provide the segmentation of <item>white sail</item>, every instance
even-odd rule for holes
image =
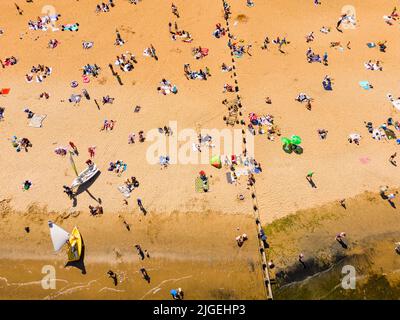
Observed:
[[[66,231],[51,221],[48,222],[48,223],[50,230],[50,235],[53,243],[54,249],[55,251],[59,251],[66,243],[69,239],[70,234]]]

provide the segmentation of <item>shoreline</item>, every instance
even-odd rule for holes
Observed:
[[[400,290],[400,257],[394,250],[395,245],[400,239],[400,222],[398,218],[399,209],[397,200],[395,209],[377,193],[365,192],[357,196],[346,200],[346,210],[337,203],[332,203],[308,210],[301,210],[285,218],[276,220],[264,228],[269,238],[269,258],[273,260],[276,266],[274,270],[276,283],[274,289],[276,299],[394,299]],[[356,290],[344,290],[340,284],[344,276],[342,268],[347,265],[354,267],[356,272]],[[348,247],[343,249],[335,240],[335,235],[341,232],[346,232],[345,242]],[[297,260],[300,253],[304,254],[305,269]],[[383,287],[383,291],[373,289]]]

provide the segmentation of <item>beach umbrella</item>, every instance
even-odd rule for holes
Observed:
[[[301,144],[302,141],[300,137],[296,135],[293,135],[291,138],[291,140],[292,144],[297,145]]]
[[[219,169],[222,168],[222,164],[221,159],[219,155],[216,155],[212,157],[210,161],[210,164],[215,167]]]
[[[290,139],[286,137],[282,137],[281,140],[281,142],[285,145],[290,145],[292,143]]]

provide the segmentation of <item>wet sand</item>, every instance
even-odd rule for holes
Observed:
[[[264,299],[265,295],[255,233],[254,221],[251,216],[218,214],[209,212],[180,214],[181,213],[159,214],[149,213],[145,216],[131,212],[116,214],[105,213],[103,217],[89,217],[87,213],[76,213],[72,216],[50,213],[37,207],[32,207],[28,213],[6,213],[3,202],[2,223],[0,227],[0,299],[170,299],[169,290],[180,287],[185,291],[185,299]],[[46,221],[50,219],[69,231],[78,224],[85,244],[84,269],[73,266],[65,267],[66,255],[62,249],[60,253],[54,253]],[[57,285],[56,289],[44,290],[41,285],[42,268],[47,265],[55,266]],[[249,240],[239,249],[234,238],[243,233],[249,234]],[[140,259],[136,252],[134,244],[140,244],[143,250],[148,250],[150,258]],[[109,269],[118,274],[118,285],[114,286],[113,282],[106,274]],[[139,271],[144,266],[150,277],[150,284],[143,280]],[[126,230],[123,220],[129,224],[131,231]],[[31,227],[28,234],[23,228],[27,226]],[[209,228],[211,218],[213,227]]]
[[[276,299],[398,299],[400,290],[400,256],[394,251],[395,243],[400,241],[399,201],[395,201],[396,209],[377,194],[367,192],[356,197],[346,200],[346,210],[337,202],[308,210],[299,211],[294,214],[275,221],[265,228],[268,235],[271,248],[269,252],[269,258],[275,262],[276,267],[274,271],[276,282],[274,289]],[[341,285],[344,275],[341,269],[346,265],[354,266],[356,273],[356,290],[344,290]],[[341,232],[346,232],[345,242],[349,248],[344,248],[335,240],[335,236]],[[304,253],[305,269],[297,259],[300,253]]]

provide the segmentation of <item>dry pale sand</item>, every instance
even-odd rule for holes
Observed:
[[[6,120],[0,124],[3,138],[0,142],[2,167],[1,180],[1,197],[12,198],[14,208],[24,209],[33,201],[45,204],[52,210],[66,209],[72,204],[62,192],[61,185],[70,183],[74,175],[67,159],[56,156],[53,152],[54,147],[74,141],[82,153],[77,161],[78,169],[83,169],[89,145],[97,145],[96,162],[103,172],[90,191],[97,198],[101,197],[105,210],[120,210],[123,201],[116,188],[123,180],[106,171],[109,162],[121,159],[128,163],[127,176],[134,175],[142,182],[137,194],[151,210],[163,212],[209,209],[226,212],[248,212],[249,202],[237,203],[232,201],[237,193],[236,187],[226,184],[223,170],[218,171],[206,165],[175,165],[164,171],[147,163],[145,156],[149,143],[128,145],[127,137],[130,132],[160,127],[172,120],[178,121],[178,128],[224,128],[222,117],[227,112],[221,104],[223,83],[234,81],[218,70],[222,62],[231,63],[226,38],[216,39],[211,36],[215,22],[223,22],[221,1],[211,1],[176,2],[181,13],[178,26],[191,32],[195,40],[192,44],[171,41],[167,26],[174,18],[170,11],[170,4],[163,1],[142,1],[137,7],[121,0],[109,13],[94,14],[95,1],[77,2],[58,1],[56,9],[62,16],[58,24],[80,22],[80,29],[77,33],[28,31],[27,20],[36,18],[46,0],[23,5],[24,15],[19,17],[13,3],[2,2],[0,25],[6,32],[1,38],[2,57],[14,55],[20,60],[17,65],[1,71],[1,86],[13,88],[11,94],[0,101],[6,109]],[[253,45],[252,55],[236,59],[240,90],[245,112],[272,113],[284,135],[299,134],[303,139],[304,153],[300,156],[284,154],[279,141],[271,142],[260,136],[256,137],[256,157],[263,165],[264,172],[258,178],[257,188],[262,217],[268,221],[296,210],[377,188],[382,183],[394,185],[397,169],[387,164],[387,158],[396,148],[393,144],[371,140],[363,126],[363,120],[372,120],[376,125],[397,114],[384,97],[387,92],[398,93],[399,26],[386,26],[381,16],[389,13],[396,2],[384,1],[377,7],[374,1],[354,1],[358,22],[356,30],[345,30],[342,34],[333,29],[327,36],[318,31],[322,25],[334,26],[345,1],[329,1],[316,8],[312,3],[285,1],[275,2],[257,1],[255,8],[246,8],[244,0],[232,3],[232,22],[239,13],[247,16],[248,22],[231,23],[231,32]],[[93,97],[99,99],[108,94],[116,98],[114,105],[106,105],[99,111],[92,102],[83,101],[78,108],[62,101],[77,91],[69,87],[70,81],[80,79],[80,68],[87,63],[96,63],[103,68],[98,79],[85,86]],[[139,62],[132,73],[122,74],[123,86],[119,86],[107,66],[116,56],[127,50],[134,52]],[[306,45],[304,35],[313,30],[317,39],[309,45],[318,53],[329,52],[329,67],[307,63],[305,57]],[[32,66],[41,63],[53,67],[53,75],[42,84],[27,84],[23,78]],[[194,177],[201,168],[214,175],[212,193],[205,195],[193,193]],[[194,69],[208,65],[213,76],[207,81],[186,81],[182,71],[184,63],[190,63]],[[272,37],[285,35],[291,42],[284,56],[273,45],[268,52],[259,49],[265,35]],[[42,129],[29,128],[22,109],[26,106],[48,116]],[[7,139],[14,135],[28,137],[35,146],[27,153],[16,153]],[[156,92],[158,81],[164,77],[179,85],[179,95],[163,96]],[[307,92],[316,99],[311,113],[293,99],[300,91]],[[384,63],[384,72],[365,71],[362,63],[369,59],[381,59]],[[190,48],[197,45],[208,47],[211,55],[197,62],[191,55]],[[365,47],[367,41],[389,40],[387,54]],[[335,79],[334,92],[324,92],[320,82],[327,73]],[[142,56],[142,50],[151,43],[157,48],[159,62]],[[98,131],[105,118],[117,120],[115,131],[108,133]],[[328,48],[330,41],[351,42],[351,49],[343,52]],[[359,132],[365,137],[359,147],[347,143],[347,135],[352,132]],[[113,46],[115,28],[119,29],[126,43],[122,48]],[[314,170],[317,189],[311,189],[303,177],[310,170]],[[78,198],[78,210],[94,202],[87,193]],[[368,79],[376,87],[367,93],[358,86],[358,81]],[[31,179],[35,185],[29,193],[22,193],[20,186],[25,179]],[[55,50],[45,49],[49,38],[56,38],[62,42]],[[316,133],[317,128],[326,128],[329,132],[327,141],[320,141]],[[95,41],[94,48],[86,51],[81,49],[81,40]],[[46,90],[52,95],[48,101],[38,100],[38,94]],[[264,97],[270,95],[274,104],[265,106]],[[134,105],[142,105],[139,115],[132,112]],[[368,157],[371,161],[365,165],[359,162],[361,157]],[[148,23],[148,17],[157,14],[157,18]]]
[[[106,213],[102,223],[108,227],[108,219],[115,219],[116,213],[125,210],[118,187],[127,176],[137,176],[141,188],[135,190],[129,203],[129,212],[136,212],[135,197],[141,197],[148,211],[161,219],[163,213],[182,212],[213,212],[249,214],[251,207],[250,193],[242,203],[235,200],[237,195],[246,189],[246,180],[238,186],[226,184],[224,169],[218,170],[208,165],[171,165],[166,171],[146,162],[146,151],[150,143],[127,145],[129,132],[147,131],[177,120],[178,128],[226,128],[223,119],[227,109],[220,102],[228,96],[222,93],[224,83],[234,83],[230,76],[220,72],[221,62],[230,63],[231,58],[226,37],[218,40],[211,36],[216,22],[224,23],[221,0],[195,1],[174,1],[180,12],[179,27],[191,32],[194,39],[192,44],[171,41],[167,23],[176,21],[170,10],[170,2],[159,0],[143,1],[135,7],[122,0],[108,13],[95,14],[96,0],[80,1],[57,1],[56,10],[61,16],[59,24],[80,22],[79,32],[28,31],[27,21],[41,15],[41,9],[49,1],[35,0],[32,4],[19,3],[24,12],[20,17],[12,1],[0,2],[0,26],[6,32],[0,36],[1,59],[13,55],[19,60],[17,65],[0,70],[0,86],[13,88],[8,96],[0,98],[0,105],[6,108],[5,120],[0,123],[0,161],[2,168],[0,175],[0,199],[8,199],[13,210],[26,211],[34,202],[50,211],[64,212],[71,208],[71,202],[62,191],[62,185],[71,183],[74,177],[69,160],[55,155],[54,148],[73,140],[82,154],[76,159],[78,170],[84,169],[89,145],[97,145],[97,153],[94,160],[102,172],[88,192],[80,194],[74,210],[87,212],[87,206],[100,197]],[[237,72],[244,113],[272,114],[285,137],[296,133],[303,138],[303,155],[287,154],[282,150],[280,141],[269,142],[265,136],[255,136],[255,157],[262,163],[263,171],[257,178],[257,197],[263,222],[270,222],[297,210],[311,207],[378,188],[382,184],[398,186],[396,175],[398,168],[390,165],[387,159],[397,148],[393,142],[378,142],[371,139],[363,125],[364,120],[373,121],[376,126],[391,116],[398,121],[398,114],[386,100],[385,93],[399,94],[399,25],[387,26],[381,17],[390,13],[396,2],[392,1],[354,1],[358,23],[356,29],[340,33],[333,29],[346,1],[325,1],[316,8],[311,1],[257,1],[255,8],[247,8],[244,1],[232,1],[231,32],[247,44],[253,44],[252,55],[237,59]],[[135,54],[138,61],[133,72],[121,74],[123,86],[118,84],[108,67],[115,57],[128,50]],[[102,106],[99,111],[93,102],[83,101],[76,108],[66,101],[71,93],[78,93],[85,87],[96,100],[108,94],[116,99],[114,104]],[[25,249],[24,254],[32,256],[37,252],[50,256],[51,250],[46,225],[47,218],[45,212],[40,218],[42,236]],[[309,45],[318,53],[329,52],[329,66],[306,63],[305,52],[308,46],[303,37],[313,30],[317,38]],[[99,65],[102,69],[99,78],[74,90],[69,85],[71,81],[81,79],[81,67],[87,63]],[[41,84],[25,82],[24,75],[36,64],[44,64],[53,68],[53,74]],[[22,247],[22,223],[14,227],[15,218],[0,222],[5,237],[15,237],[15,253]],[[193,69],[209,67],[213,76],[206,81],[187,81],[183,74],[183,63],[190,63]],[[271,38],[284,35],[291,43],[285,48],[288,54],[282,55],[272,43],[268,51],[259,49],[266,34]],[[211,175],[211,191],[207,194],[194,193],[194,179],[201,168]],[[26,107],[47,116],[42,129],[29,128],[22,109]],[[30,138],[34,146],[27,152],[16,153],[9,140],[13,135]],[[163,77],[178,85],[178,95],[161,96],[155,89]],[[121,178],[107,171],[108,163],[118,159],[128,162],[128,171]],[[311,112],[293,100],[299,92],[306,92],[315,99]],[[362,63],[370,59],[378,59],[384,62],[384,72],[366,71]],[[191,49],[194,45],[210,48],[209,56],[197,62],[192,56]],[[367,48],[366,42],[388,40],[387,53]],[[214,217],[209,213],[203,232],[217,232],[225,237],[223,228],[214,229]],[[115,130],[107,133],[98,131],[104,119],[117,120]],[[351,50],[340,51],[328,47],[331,41],[351,42]],[[159,61],[143,57],[142,51],[151,44],[155,45]],[[363,137],[360,147],[347,143],[347,135],[359,131]],[[328,73],[334,80],[334,91],[323,91],[321,81]],[[304,177],[309,170],[315,171],[316,190],[311,188]],[[122,47],[113,46],[117,27],[127,43]],[[374,86],[374,90],[364,91],[358,85],[359,80],[369,80]],[[326,142],[318,139],[317,128],[326,128],[329,132]],[[46,48],[50,38],[57,38],[61,43],[54,51]],[[29,192],[22,192],[21,183],[28,178],[34,183]],[[80,43],[84,40],[95,42],[94,49],[83,50]],[[318,31],[324,24],[333,28],[327,36]],[[38,100],[39,94],[44,91],[50,92],[50,100]],[[105,232],[97,225],[90,238]],[[226,257],[234,251],[234,242],[231,249],[221,249]],[[111,247],[123,247],[117,236]],[[263,103],[266,96],[272,97],[272,106]],[[143,107],[140,113],[132,113],[135,105]],[[4,258],[12,257],[12,251],[2,251]],[[238,15],[246,15],[246,19],[234,23]],[[219,243],[220,237],[211,237],[213,243]],[[181,243],[175,243],[172,247],[179,251]],[[90,231],[82,230],[85,240]],[[192,225],[189,217],[183,225]],[[369,158],[365,165],[359,158]],[[232,231],[229,242],[237,235]],[[143,297],[144,289],[135,298]],[[211,297],[204,293],[197,297]],[[88,241],[88,250],[94,250]]]

